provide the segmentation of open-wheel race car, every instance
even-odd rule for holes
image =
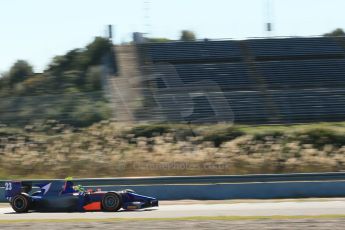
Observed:
[[[122,208],[125,210],[131,210],[149,208],[158,206],[158,200],[154,198],[137,194],[133,190],[115,191],[86,190],[81,186],[74,186],[72,180],[55,180],[53,181],[42,182],[41,184],[33,184],[32,182],[24,181],[13,181],[5,183],[5,197],[10,203],[14,211],[20,213],[31,211],[54,212],[74,212],[99,211],[116,212]],[[39,191],[31,192],[33,186],[39,188]]]

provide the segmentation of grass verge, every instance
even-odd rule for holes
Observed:
[[[103,222],[138,221],[203,221],[207,220],[218,221],[242,221],[253,220],[251,221],[260,220],[287,220],[310,219],[345,219],[345,215],[312,215],[290,216],[284,216],[277,215],[273,216],[197,216],[191,217],[169,218],[119,218],[97,219],[85,219],[81,218],[73,219],[37,219],[15,220],[0,220],[0,224],[11,223],[70,223],[91,222]]]

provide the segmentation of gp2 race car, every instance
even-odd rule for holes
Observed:
[[[149,208],[158,206],[158,199],[137,194],[133,191],[129,190],[119,191],[96,191],[90,190],[86,191],[82,186],[74,186],[72,181],[58,180],[60,181],[52,181],[39,184],[34,184],[31,182],[27,182],[13,181],[5,183],[5,197],[9,202],[15,212],[20,213],[31,211],[54,212],[74,212],[97,211],[116,212],[122,208],[125,210],[131,210]],[[38,191],[31,193],[32,187],[39,187]]]

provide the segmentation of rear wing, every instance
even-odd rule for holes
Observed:
[[[28,181],[23,182],[19,181],[9,181],[5,182],[5,199],[11,201],[12,197],[22,193],[28,193],[31,191],[32,187],[32,182],[26,182]]]

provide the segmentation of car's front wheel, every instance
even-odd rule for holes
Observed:
[[[30,200],[28,196],[24,194],[21,194],[14,196],[11,201],[11,206],[15,212],[20,213],[24,213],[29,211],[30,204]]]
[[[115,212],[119,210],[121,208],[122,204],[122,200],[120,195],[112,192],[113,193],[106,193],[103,198],[101,204],[102,202],[102,210],[104,211],[111,212]]]

